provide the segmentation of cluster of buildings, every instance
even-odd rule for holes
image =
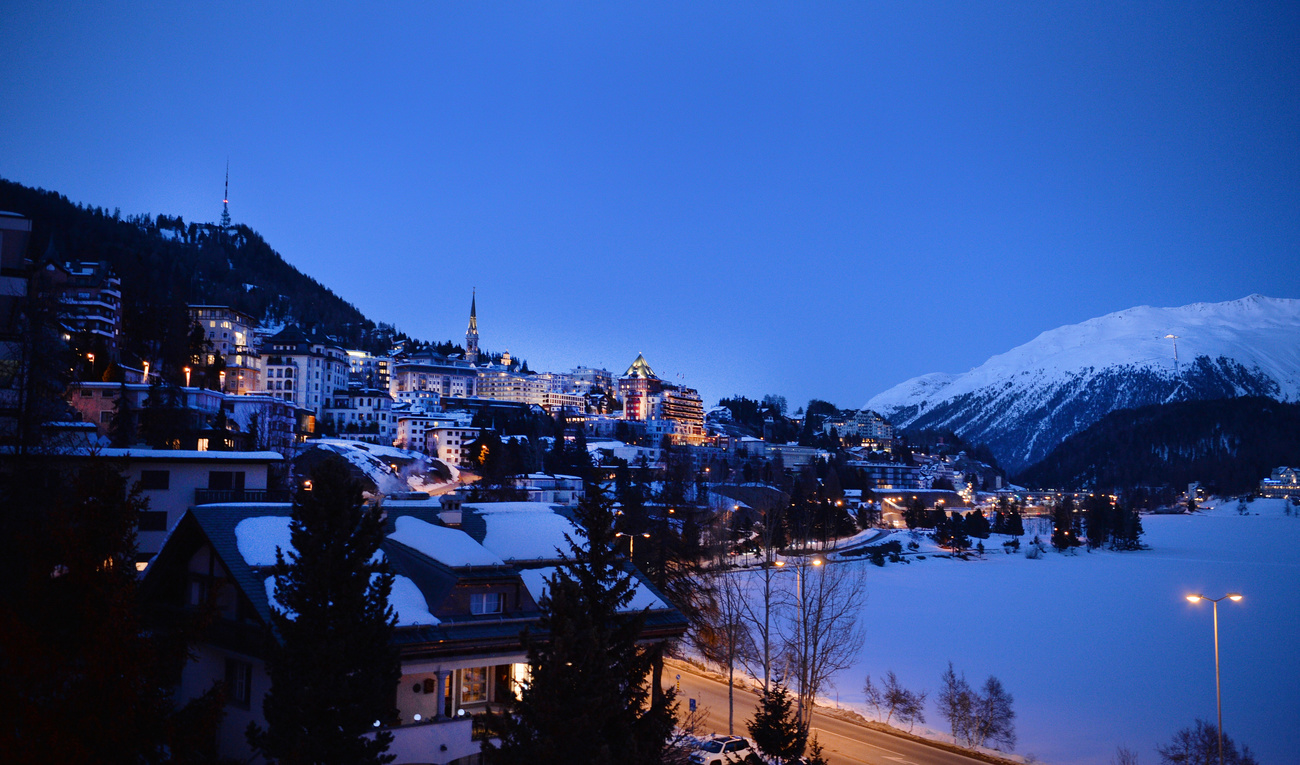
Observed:
[[[190,316],[203,330],[208,348],[204,366],[219,369],[218,390],[223,394],[272,398],[300,412],[300,436],[323,432],[378,444],[397,445],[435,455],[452,465],[462,465],[467,455],[464,447],[477,438],[480,430],[470,426],[474,414],[487,408],[565,414],[570,422],[583,425],[593,432],[609,431],[615,422],[629,423],[635,434],[659,442],[699,445],[706,441],[703,402],[696,390],[661,380],[640,355],[620,378],[603,369],[579,367],[567,372],[524,372],[507,351],[498,361],[480,356],[476,303],[472,298],[464,356],[450,356],[428,349],[407,352],[399,348],[388,356],[376,356],[363,350],[349,349],[325,337],[311,336],[293,324],[267,333],[249,316],[226,306],[191,305]]]

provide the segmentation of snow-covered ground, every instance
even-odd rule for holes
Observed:
[[[1141,763],[1159,763],[1155,748],[1198,717],[1215,720],[1214,653],[1211,604],[1191,605],[1184,597],[1191,592],[1216,597],[1233,591],[1244,594],[1242,602],[1219,604],[1224,726],[1234,739],[1248,744],[1262,763],[1300,762],[1300,660],[1296,659],[1300,628],[1300,518],[1284,516],[1282,500],[1255,500],[1244,518],[1237,514],[1235,501],[1194,515],[1144,516],[1146,551],[1059,554],[1050,550],[1039,561],[1002,553],[999,536],[988,541],[985,560],[961,561],[935,558],[878,568],[865,561],[838,565],[862,566],[867,574],[868,602],[863,616],[869,637],[853,668],[840,674],[824,702],[863,710],[862,677],[894,670],[905,687],[930,690],[927,727],[945,730],[932,701],[948,659],[976,688],[992,673],[1015,695],[1017,753],[1052,763],[1107,763],[1120,745],[1139,751]]]

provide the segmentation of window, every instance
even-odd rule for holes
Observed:
[[[229,658],[225,659],[225,681],[229,704],[246,709],[250,708],[251,696],[252,667],[250,663]]]
[[[111,423],[113,418],[114,412],[111,410],[105,410],[100,412],[100,422],[103,424]]]
[[[82,388],[80,391],[80,395],[83,397],[92,397],[94,392],[94,391],[90,389]]]
[[[468,668],[461,671],[461,703],[466,704],[487,702],[487,667],[478,667],[476,668]]]
[[[209,471],[209,479],[208,488],[212,490],[237,490],[242,491],[245,487],[245,471]]]
[[[138,531],[167,531],[167,513],[164,511],[142,511],[139,516],[138,527]]]
[[[494,614],[502,613],[503,601],[503,593],[494,592],[492,593],[473,593],[470,597],[470,606],[471,614],[477,615]]]
[[[165,490],[169,489],[169,470],[142,470],[140,475],[139,486],[142,490]]]

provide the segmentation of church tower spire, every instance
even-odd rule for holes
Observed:
[[[472,293],[471,308],[468,327],[466,335],[465,356],[466,360],[471,363],[477,363],[479,351],[478,343],[479,336],[476,313],[476,289]]]
[[[223,229],[227,229],[231,226],[231,221],[228,209],[229,166],[229,159],[227,163],[225,182],[225,190],[223,196],[223,211],[221,219],[221,225]]]

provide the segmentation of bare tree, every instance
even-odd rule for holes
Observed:
[[[714,557],[710,575],[700,582],[701,590],[694,595],[706,606],[700,609],[694,632],[695,645],[707,659],[725,667],[728,674],[728,735],[734,734],[735,669],[739,657],[752,653],[749,631],[741,618],[747,594],[747,586],[742,574],[729,568],[725,538],[729,514],[720,513],[716,516],[710,535],[715,541],[713,547]]]
[[[924,704],[928,694],[924,691],[916,692],[910,691],[902,687],[893,671],[889,671],[886,676],[883,688],[878,692],[884,707],[888,713],[885,721],[886,725],[896,715],[900,724],[907,723],[910,731],[916,722],[924,722]]]
[[[1139,761],[1137,752],[1124,746],[1119,746],[1111,761],[1111,765],[1139,765]]]
[[[762,558],[759,570],[751,575],[749,593],[740,601],[740,618],[749,631],[748,650],[740,655],[741,664],[749,674],[762,680],[764,691],[770,686],[779,648],[777,628],[780,613],[787,603],[786,591],[782,589],[777,577],[782,574],[776,551],[783,519],[780,507],[760,508],[760,521],[754,525]]]
[[[818,564],[818,559],[804,556],[794,560],[796,592],[792,612],[783,620],[781,631],[798,687],[798,706],[801,722],[806,726],[810,725],[813,705],[819,691],[830,682],[834,674],[850,666],[865,637],[859,625],[860,613],[865,604],[865,578],[860,563]]]

